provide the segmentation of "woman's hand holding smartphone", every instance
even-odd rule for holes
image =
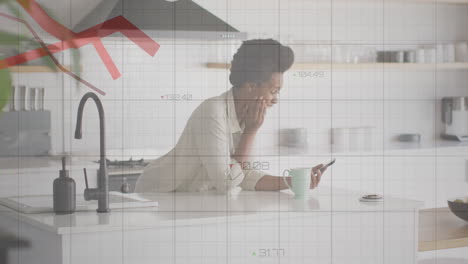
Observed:
[[[335,163],[336,159],[333,159],[333,160],[326,164],[324,164],[326,165],[320,164],[312,168],[311,173],[311,180],[310,189],[313,189],[317,187],[321,179],[322,174],[324,173],[327,168]]]

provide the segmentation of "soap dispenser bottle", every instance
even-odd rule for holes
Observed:
[[[53,183],[53,206],[55,214],[69,214],[74,212],[76,207],[76,185],[74,180],[69,176],[69,172],[66,168],[66,160],[65,155],[62,159],[62,169],[59,173],[59,178],[56,178]]]

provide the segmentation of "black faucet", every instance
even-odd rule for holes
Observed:
[[[104,110],[101,102],[97,95],[91,92],[87,92],[82,98],[79,104],[77,116],[77,121],[75,133],[75,139],[82,139],[82,119],[84,106],[86,102],[89,98],[92,98],[97,106],[99,114],[100,126],[100,165],[98,173],[98,188],[88,188],[87,181],[87,177],[85,173],[86,184],[86,188],[84,192],[84,196],[85,200],[98,200],[98,207],[97,212],[102,213],[109,212],[109,183],[107,171],[106,156],[105,133],[105,121]]]

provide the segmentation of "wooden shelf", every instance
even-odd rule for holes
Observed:
[[[59,69],[55,70],[53,70],[46,66],[40,65],[25,65],[23,66],[13,66],[8,68],[11,72],[16,73],[32,73],[51,72],[61,72]],[[67,67],[65,68],[69,69],[69,67]]]
[[[429,3],[446,4],[468,4],[468,0],[412,0],[416,2]]]
[[[365,70],[373,69],[376,70],[386,70],[390,69],[399,70],[425,70],[423,69],[432,70],[445,70],[468,69],[468,63],[463,62],[458,62],[454,63],[359,63],[355,64],[343,63],[296,63],[290,68],[293,70]],[[212,69],[229,69],[231,64],[221,63],[213,63],[211,62],[206,64],[206,67]]]
[[[419,251],[427,251],[445,249],[453,248],[468,247],[468,227],[467,223],[456,216],[447,208],[435,208],[431,209],[419,210]]]

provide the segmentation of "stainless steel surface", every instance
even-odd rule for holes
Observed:
[[[133,158],[128,159],[130,160],[116,160],[110,161],[112,160],[107,159],[106,163],[108,168],[116,169],[123,168],[144,168],[144,167],[149,164],[143,159],[133,160]],[[99,161],[95,161],[96,163],[100,163],[100,159]]]
[[[79,104],[77,116],[77,121],[75,133],[75,139],[82,139],[82,119],[84,107],[85,104],[89,98],[93,99],[97,107],[99,115],[100,125],[100,165],[98,173],[98,188],[86,188],[84,194],[85,200],[98,200],[98,207],[97,212],[102,213],[110,211],[109,206],[109,181],[107,172],[106,157],[105,130],[105,121],[104,110],[101,102],[97,95],[91,92],[84,94]]]
[[[133,24],[153,38],[176,38],[187,39],[210,40],[246,39],[246,33],[241,32],[216,16],[195,2],[191,0],[165,1],[167,0],[136,0],[132,1],[114,0],[103,0],[96,8],[85,17],[75,26],[73,31],[79,32],[109,19],[119,16],[123,16],[129,20]],[[160,15],[155,15],[144,11],[146,10],[164,10],[164,16]],[[99,29],[103,31],[113,29],[105,25]],[[117,33],[108,37],[121,37]],[[191,10],[188,16],[187,10]]]
[[[124,193],[129,193],[134,191],[137,180],[141,173],[149,162],[142,159],[135,159],[130,158],[129,160],[107,160],[108,173],[109,177],[109,191],[118,191]],[[101,161],[94,161],[98,163]]]
[[[416,133],[414,134],[401,134],[398,136],[398,140],[401,142],[420,142],[421,140],[421,135]]]
[[[468,111],[468,97],[444,97],[446,98],[442,98],[442,122],[449,125],[452,124],[452,112],[455,111]]]
[[[452,113],[453,104],[451,98],[443,98],[442,101],[442,123],[450,125],[452,122],[452,116],[451,111]]]
[[[452,98],[453,102],[453,110],[466,111],[468,110],[468,97],[454,97]]]
[[[442,99],[442,103],[441,112],[442,122],[444,125],[444,129],[441,136],[447,139],[453,139],[461,141],[465,141],[468,136],[468,97],[446,97]]]

